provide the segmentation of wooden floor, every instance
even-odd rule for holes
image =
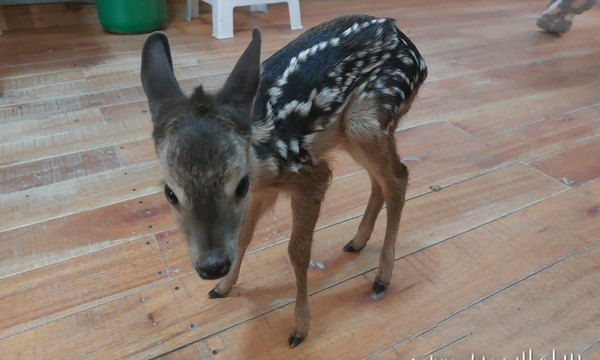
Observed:
[[[279,202],[273,215],[262,222],[243,264],[240,281],[227,299],[209,300],[206,295],[216,282],[201,280],[192,269],[185,240],[178,231],[160,185],[161,177],[152,145],[150,119],[139,77],[141,47],[146,36],[120,36],[104,34],[97,22],[8,30],[0,39],[0,285],[0,359],[269,359],[475,359],[519,359],[531,349],[534,358],[581,354],[584,360],[600,359],[600,55],[600,6],[576,18],[571,32],[561,37],[544,34],[534,25],[547,0],[376,0],[301,0],[304,29],[344,13],[362,13],[397,18],[398,26],[413,39],[428,63],[431,75],[398,134],[398,147],[411,172],[409,197],[402,221],[393,280],[383,300],[374,303],[368,296],[378,263],[386,217],[382,213],[371,241],[360,255],[341,252],[341,248],[355,233],[371,189],[367,174],[345,155],[339,155],[334,178],[318,223],[309,278],[311,329],[306,341],[291,351],[285,345],[293,321],[294,276],[286,251],[291,228],[290,208],[286,198]],[[273,5],[267,14],[236,11],[236,38],[220,41],[211,37],[210,7],[192,22],[174,18],[166,31],[171,38],[176,74],[187,92],[200,84],[217,90],[249,41],[253,25],[263,28],[264,58],[303,32],[290,30],[285,6]],[[22,12],[4,9],[5,24],[18,23]]]

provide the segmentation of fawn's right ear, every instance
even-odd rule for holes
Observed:
[[[172,60],[167,36],[162,32],[155,32],[147,38],[142,51],[141,79],[144,90],[147,97],[150,109],[154,115],[157,111],[162,101],[170,99],[182,98],[184,95],[179,86],[174,74]]]
[[[252,34],[252,40],[236,64],[219,93],[219,96],[223,102],[239,108],[245,112],[251,113],[252,105],[258,89],[260,81],[260,70],[261,33],[259,29],[255,27]]]

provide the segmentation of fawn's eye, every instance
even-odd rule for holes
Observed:
[[[248,191],[249,187],[249,179],[247,175],[242,178],[237,187],[235,193],[237,197],[241,198],[245,197]]]
[[[165,195],[167,199],[170,204],[175,205],[178,203],[178,200],[176,196],[172,190],[170,189],[168,185],[165,185],[164,188]]]

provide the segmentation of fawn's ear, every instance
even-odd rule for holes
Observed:
[[[160,103],[165,100],[185,97],[174,75],[172,60],[167,36],[162,32],[155,32],[147,38],[142,51],[141,78],[143,87],[148,100],[151,112],[155,114],[158,110]]]
[[[260,81],[260,65],[261,33],[259,28],[255,27],[253,30],[253,36],[252,40],[238,61],[219,93],[219,97],[222,102],[233,106],[248,114],[251,111],[253,102],[257,92]]]

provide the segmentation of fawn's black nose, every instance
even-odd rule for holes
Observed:
[[[212,280],[220,278],[228,274],[231,267],[231,263],[230,259],[225,261],[207,264],[201,264],[196,266],[196,270],[199,275],[202,279],[208,280]]]

